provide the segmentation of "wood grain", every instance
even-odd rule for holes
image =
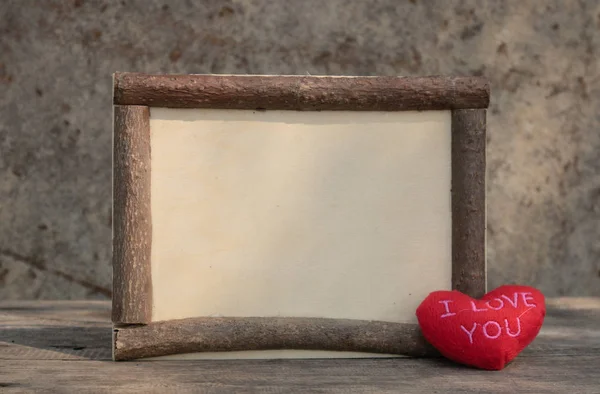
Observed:
[[[485,252],[486,234],[486,109],[464,109],[452,111],[452,194],[452,287],[477,299],[486,293],[486,257]]]
[[[241,393],[411,393],[512,394],[516,393],[597,394],[600,386],[599,359],[593,355],[558,359],[542,358],[518,360],[501,372],[480,371],[456,366],[443,360],[406,359],[316,360],[193,361],[153,361],[130,363],[117,363],[97,361],[19,360],[4,363],[0,369],[0,390],[3,394],[16,392],[25,393],[37,392],[52,393]]]
[[[116,323],[147,323],[151,321],[152,305],[151,260],[151,241],[152,229],[150,195],[150,139],[149,108],[142,106],[114,106],[114,162],[113,191],[114,195],[113,212],[113,300],[112,320]]]
[[[127,360],[183,353],[258,350],[276,350],[280,349],[301,350],[326,350],[409,355],[414,356],[433,356],[438,354],[423,338],[417,325],[354,320],[310,318],[195,318],[157,322],[142,326],[115,327],[115,339],[114,356],[115,360]]]
[[[153,107],[237,109],[302,110],[400,111],[405,110],[442,110],[468,108],[487,108],[489,103],[489,85],[486,79],[475,77],[334,77],[300,76],[232,75],[153,75],[133,73],[115,73],[114,78],[114,104],[125,105],[143,105]]]
[[[491,372],[466,368],[439,358],[265,360],[213,360],[195,361],[157,360],[114,363],[110,361],[111,334],[110,303],[93,301],[0,301],[0,392],[5,393],[38,392],[93,392],[128,393],[172,391],[176,392],[247,393],[257,392],[398,393],[431,393],[435,392],[476,393],[599,393],[600,382],[600,298],[547,298],[548,313],[538,338],[504,370]]]

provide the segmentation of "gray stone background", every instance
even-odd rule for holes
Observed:
[[[596,0],[456,0],[278,0],[184,1],[0,0],[0,299],[47,299],[108,298],[111,293],[111,74],[116,71],[164,73],[233,73],[387,75],[485,75],[492,83],[492,100],[488,115],[488,267],[490,288],[512,282],[537,286],[548,295],[600,295],[600,2]]]

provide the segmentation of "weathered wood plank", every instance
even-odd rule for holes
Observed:
[[[4,314],[6,318],[32,321],[28,319],[39,320],[49,319],[52,320],[61,320],[73,325],[84,322],[89,322],[102,323],[102,325],[110,326],[111,312],[111,305],[109,301],[95,301],[89,300],[83,301],[74,301],[68,300],[60,301],[38,300],[20,300],[16,301],[4,301],[0,302],[0,314]]]
[[[92,361],[12,361],[0,367],[0,385],[16,390],[31,391],[39,390],[69,392],[115,392],[122,393],[167,391],[172,392],[205,390],[211,392],[326,392],[429,393],[436,392],[469,393],[597,393],[600,386],[600,362],[598,357],[565,357],[560,359],[540,358],[515,361],[503,371],[489,372],[460,367],[443,360],[388,359],[376,360],[289,360],[267,361],[263,360],[245,361],[154,361],[131,363],[119,363]]]
[[[112,326],[111,319],[111,304],[107,301],[5,301],[0,303],[0,366],[6,360],[111,360],[112,356],[110,347]]]
[[[327,392],[427,393],[441,391],[463,393],[600,393],[600,299],[593,298],[547,299],[548,314],[540,335],[514,362],[501,371],[482,371],[465,367],[440,359],[375,359],[178,361],[137,361],[117,363],[111,361],[110,302],[0,302],[0,389],[3,393],[40,391],[53,392],[109,392],[114,393],[169,391],[248,392]]]
[[[61,349],[70,355],[80,356],[87,350],[96,351],[98,356],[92,358],[110,359],[110,353],[112,324],[110,322],[110,303],[103,301],[14,301],[12,302],[0,302],[0,340],[13,346],[25,346],[32,349],[40,349],[57,352]],[[539,336],[519,357],[546,357],[600,354],[600,298],[574,298],[572,299],[547,299],[548,315]],[[40,356],[31,351],[23,352],[12,348],[9,355],[7,347],[3,347],[0,358],[7,359],[26,357],[33,360]],[[44,358],[52,357],[46,354]]]
[[[237,75],[153,75],[133,73],[115,73],[114,78],[114,105],[142,105],[154,107],[240,109],[299,110],[343,110],[366,111],[433,110],[445,110],[465,108],[487,108],[489,104],[490,89],[487,79],[476,77],[445,77],[441,76],[419,77],[355,77],[299,76]]]

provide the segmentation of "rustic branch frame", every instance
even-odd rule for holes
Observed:
[[[114,78],[114,170],[113,183],[114,205],[112,321],[115,325],[113,340],[113,359],[124,360],[191,352],[286,349],[307,350],[336,350],[426,356],[437,354],[423,338],[417,325],[353,320],[292,318],[195,318],[152,323],[152,287],[150,258],[152,227],[150,204],[150,107],[316,111],[366,111],[451,110],[452,210],[452,288],[478,298],[486,292],[485,232],[486,224],[485,174],[486,170],[486,109],[489,104],[490,86],[485,79],[474,77],[336,77],[236,75],[153,75],[133,73],[115,73]]]

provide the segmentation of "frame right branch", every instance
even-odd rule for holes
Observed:
[[[486,109],[459,109],[452,111],[452,144],[451,149],[452,171],[452,268],[452,288],[477,299],[486,293],[486,255],[485,251],[486,237]]]

